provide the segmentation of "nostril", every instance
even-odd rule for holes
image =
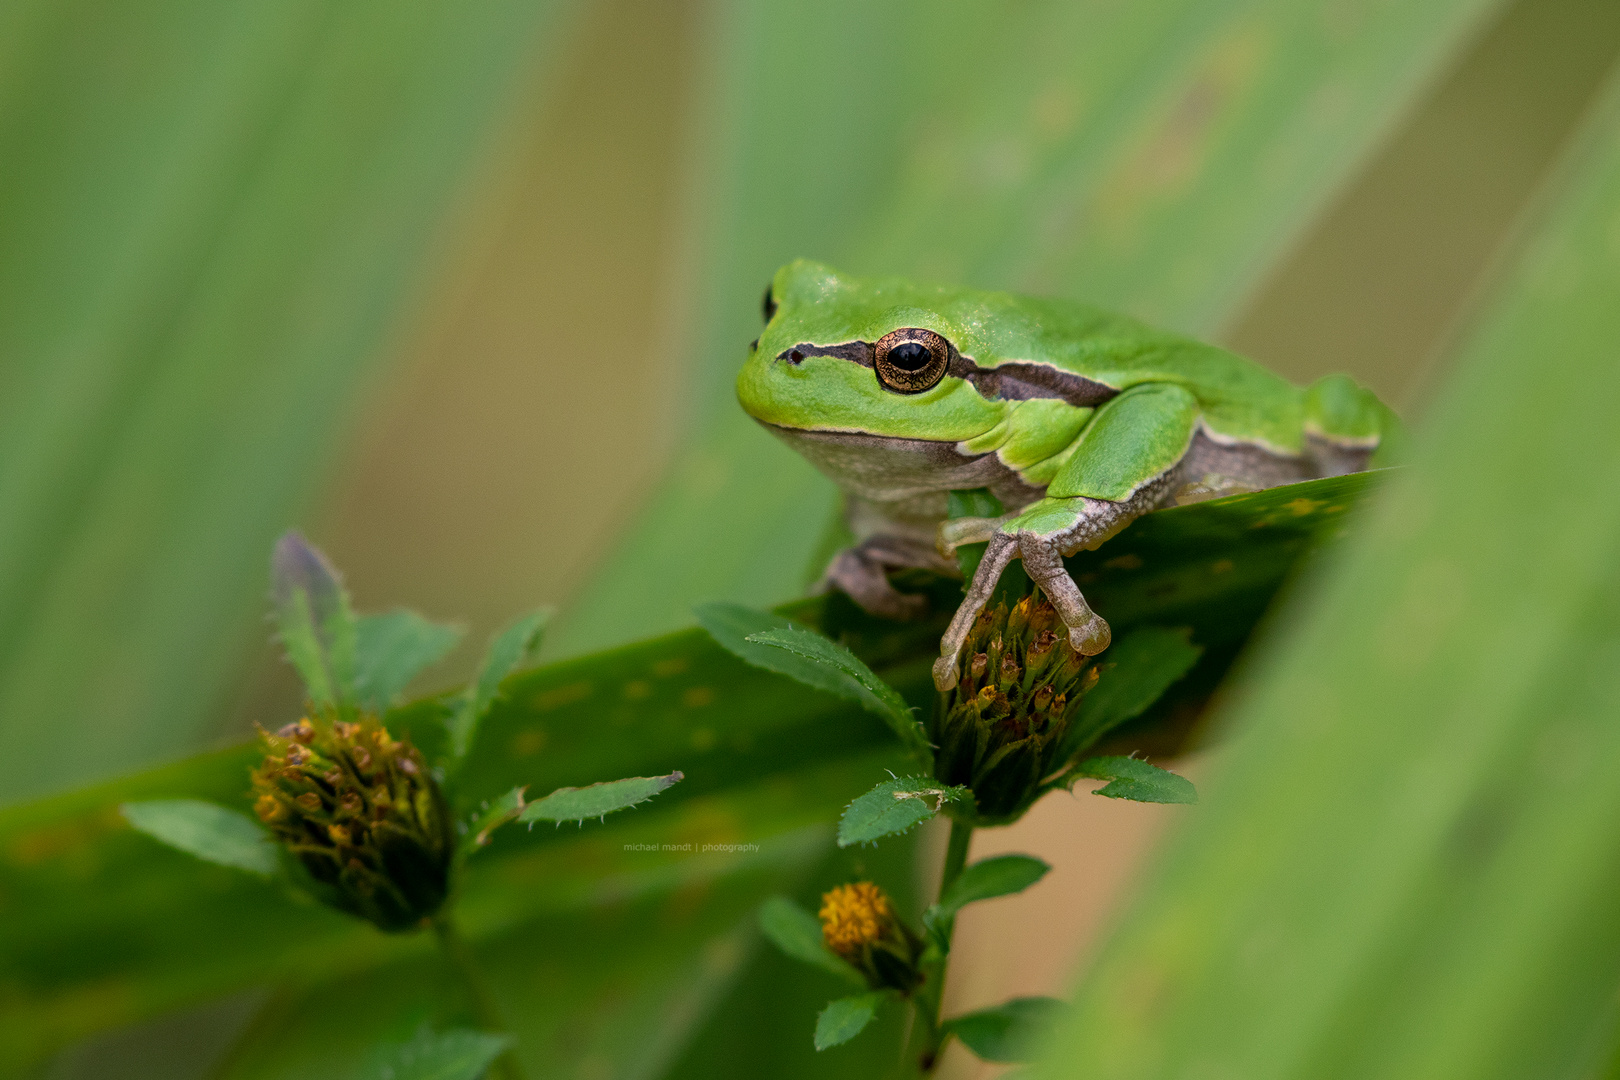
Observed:
[[[750,343],[749,347],[751,352],[753,351],[757,351],[759,343],[759,339],[755,337]]]

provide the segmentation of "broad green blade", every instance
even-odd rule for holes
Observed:
[[[264,558],[272,539],[306,507],[361,385],[413,313],[408,301],[433,271],[426,259],[509,100],[546,55],[567,0],[498,0],[472,5],[438,0],[22,0],[6,5],[0,55],[0,419],[0,800],[10,801],[185,752],[218,723],[219,707],[263,634]]]
[[[705,887],[703,904],[683,902],[681,891],[658,890],[588,912],[570,911],[531,918],[485,937],[472,951],[501,1008],[528,1076],[656,1076],[714,1000],[723,994],[753,946],[746,928],[751,910],[765,894],[800,875],[796,862],[816,860],[818,844],[811,842],[790,851],[791,859],[773,859]],[[462,1025],[473,1022],[453,975],[424,934],[414,945],[369,970],[324,980],[269,1006],[245,1042],[236,1048],[220,1080],[353,1080],[379,1044],[403,1042],[421,1022],[441,1017]]]
[[[1393,481],[1334,567],[1287,616],[1227,721],[1232,735],[1205,784],[1204,800],[1182,823],[1079,991],[1078,1005],[1039,1076],[1157,1077],[1492,1079],[1595,1076],[1615,1043],[1614,988],[1620,984],[1620,801],[1620,444],[1612,411],[1620,396],[1620,77],[1611,83],[1526,240],[1457,352],[1455,373],[1420,438],[1412,471]]]
[[[519,785],[540,793],[626,776],[686,775],[654,801],[595,824],[502,828],[469,864],[463,903],[467,935],[475,942],[551,910],[579,910],[623,893],[724,876],[738,859],[764,858],[805,829],[829,830],[849,802],[905,766],[902,750],[884,722],[864,709],[738,659],[697,629],[521,673],[506,679],[457,778],[460,817],[466,822]],[[277,887],[166,848],[125,825],[117,807],[126,802],[193,797],[251,813],[248,774],[260,751],[245,745],[69,794],[0,810],[0,969],[7,973],[5,1009],[0,1009],[0,1073],[19,1068],[73,1037],[135,1021],[226,992],[290,977],[305,983],[386,963],[414,946],[323,909],[293,904]],[[1149,712],[1110,738],[1113,752],[1174,749],[1186,733],[1164,719],[1194,712],[1299,557],[1340,528],[1356,495],[1381,479],[1362,474],[1148,514],[1098,552],[1070,564],[1121,634],[1149,625],[1188,626],[1196,643],[1211,642],[1198,666]],[[840,598],[802,602],[783,613],[840,641],[917,707],[931,707],[934,694],[929,674],[944,616],[961,592],[958,581],[928,583],[941,615],[912,625],[871,620]],[[421,745],[444,734],[443,720],[461,699],[452,691],[389,712],[389,724]],[[873,859],[903,845],[890,839],[876,849],[851,849]]]
[[[687,277],[698,283],[689,317],[692,411],[702,422],[644,514],[562,622],[552,647],[571,653],[685,624],[692,604],[721,599],[763,606],[799,594],[836,500],[832,486],[739,411],[731,387],[749,339],[758,334],[762,288],[779,264],[804,255],[860,272],[890,271],[981,286],[1060,294],[1116,306],[1193,333],[1214,333],[1462,41],[1496,6],[1493,0],[1446,0],[1328,13],[1317,0],[1167,0],[1155,3],[1043,0],[1009,11],[1005,4],[851,0],[801,5],[730,0],[715,21],[706,112],[717,129],[689,213],[703,228]]]

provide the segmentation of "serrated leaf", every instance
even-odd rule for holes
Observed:
[[[785,954],[792,958],[819,968],[857,985],[865,985],[865,980],[856,969],[830,950],[824,942],[821,924],[815,916],[784,896],[772,896],[760,907],[759,924],[764,935]]]
[[[452,761],[460,761],[471,747],[480,723],[495,700],[503,680],[530,656],[538,646],[541,634],[551,615],[550,609],[541,609],[517,620],[496,636],[489,647],[478,674],[466,692],[460,705],[446,721]]]
[[[909,751],[926,756],[930,749],[924,732],[903,697],[846,648],[822,635],[807,630],[791,627],[750,634],[745,641],[784,650],[819,668],[823,674],[836,682],[837,688],[832,691],[856,702],[884,719]],[[827,688],[812,681],[819,688]]]
[[[278,541],[272,554],[272,589],[279,635],[288,659],[299,673],[311,700],[318,706],[349,704],[355,700],[356,620],[339,575],[327,558],[296,531],[287,531]]]
[[[202,800],[175,799],[125,803],[120,806],[121,815],[133,827],[159,841],[203,860],[265,876],[275,875],[279,870],[279,852],[274,842],[260,825],[243,813]]]
[[[1050,869],[1050,865],[1038,858],[1017,854],[1009,854],[981,860],[966,867],[944,892],[935,907],[940,914],[953,914],[969,903],[1020,892],[1039,881]]]
[[[1094,793],[1106,797],[1153,803],[1188,804],[1197,802],[1196,787],[1186,778],[1133,757],[1112,756],[1086,759],[1076,767],[1075,776],[1110,781]]]
[[[467,832],[461,839],[460,848],[462,855],[469,854],[487,845],[491,834],[500,827],[516,819],[525,807],[525,785],[511,789],[482,808],[468,825]]]
[[[935,815],[949,802],[971,803],[972,795],[966,787],[943,785],[928,777],[902,777],[883,782],[851,803],[841,816],[837,841],[840,847],[874,841],[882,837],[904,832]]]
[[[861,692],[851,686],[849,678],[842,672],[775,644],[750,640],[750,636],[777,630],[805,630],[800,625],[783,616],[731,603],[716,602],[696,606],[693,611],[701,626],[724,648],[750,665],[792,678],[804,684],[842,698],[864,702]]]
[[[1024,997],[1010,1000],[998,1006],[952,1018],[942,1025],[944,1031],[953,1034],[982,1061],[1003,1063],[1020,1063],[1033,1061],[1045,1036],[1065,1007],[1065,1002],[1049,997]]]
[[[874,1018],[883,995],[877,992],[864,994],[834,1000],[818,1015],[813,1044],[818,1052],[846,1042],[858,1035]]]
[[[513,1042],[510,1036],[466,1029],[451,1029],[436,1033],[424,1027],[407,1043],[385,1048],[379,1053],[377,1064],[370,1072],[374,1080],[477,1080],[485,1075],[490,1066]]]
[[[1202,647],[1192,643],[1190,630],[1148,626],[1129,632],[1101,657],[1107,665],[1096,684],[1082,700],[1056,759],[1065,764],[1118,726],[1142,714],[1195,665],[1203,652]]]
[[[354,682],[357,702],[364,708],[380,713],[392,706],[417,674],[440,660],[458,643],[464,632],[460,627],[434,622],[413,611],[398,609],[387,613],[359,616],[356,625],[355,672]]]
[[[600,783],[578,788],[568,787],[560,788],[524,807],[517,819],[525,824],[543,820],[555,822],[583,820],[630,808],[659,794],[684,778],[681,772],[677,771],[667,775],[654,777],[636,777]]]

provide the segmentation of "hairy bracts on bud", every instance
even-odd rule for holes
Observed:
[[[453,823],[438,786],[418,751],[407,743],[395,740],[375,718],[363,717],[356,722],[303,719],[264,737],[267,755],[252,777],[257,815],[325,890],[323,899],[390,932],[411,929],[436,912],[447,898],[454,843]]]
[[[1071,646],[1062,619],[1045,597],[1034,593],[1009,606],[1003,601],[983,612],[975,622],[959,661],[957,686],[940,696],[928,735],[936,747],[934,777],[943,784],[968,786],[975,796],[977,823],[990,824],[1021,815],[1040,793],[1042,782],[1066,764],[1056,759],[1081,697],[1097,681],[1097,668]]]

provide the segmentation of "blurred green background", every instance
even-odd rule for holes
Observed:
[[[1222,340],[1301,380],[1347,369],[1408,410],[1419,412],[1437,349],[1615,56],[1620,10],[1596,0],[1402,6],[1374,2],[1110,5],[774,5],[503,0],[467,13],[442,4],[100,2],[8,4],[0,50],[0,457],[0,800],[42,794],[231,738],[294,707],[296,688],[264,642],[265,551],[281,528],[298,524],[333,553],[365,608],[401,603],[471,624],[468,643],[439,677],[456,678],[502,618],[542,601],[563,605],[550,653],[568,654],[688,623],[690,603],[722,596],[762,603],[796,595],[833,496],[825,484],[736,413],[728,386],[771,268],[796,255],[990,286],[1078,294]]]
[[[474,8],[429,0],[16,1],[0,11],[0,803],[14,803],[230,741],[297,708],[298,688],[265,641],[266,562],[273,537],[296,524],[333,555],[365,610],[405,603],[473,631],[434,683],[465,675],[491,629],[543,601],[563,606],[548,654],[565,656],[688,624],[691,603],[726,598],[764,605],[800,594],[833,491],[737,412],[728,389],[773,267],[802,254],[849,268],[1083,297],[1226,343],[1301,381],[1349,370],[1421,423],[1462,336],[1620,56],[1620,6],[1608,1],[1184,0],[990,3],[496,0]]]

